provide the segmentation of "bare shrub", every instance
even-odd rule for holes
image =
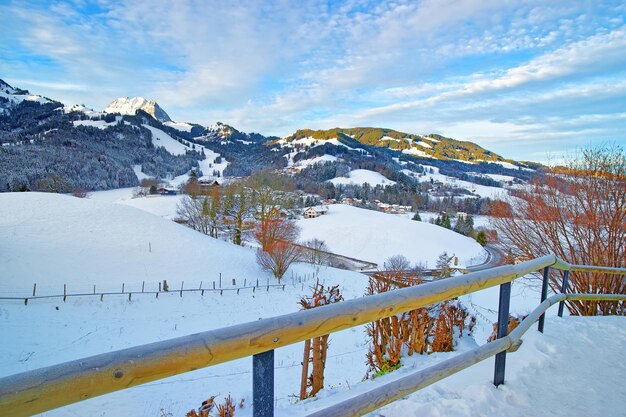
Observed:
[[[236,408],[230,395],[224,399],[224,404],[219,404],[215,403],[215,396],[212,396],[208,399],[202,402],[201,407],[197,410],[192,410],[186,413],[186,417],[209,417],[213,415],[217,417],[234,417]],[[242,399],[239,405],[239,408],[243,408],[244,399]],[[212,414],[213,411],[217,411],[217,414]]]
[[[324,387],[324,374],[328,345],[328,341],[329,335],[324,335],[305,342],[300,397],[301,400],[314,396]],[[313,289],[313,293],[311,297],[302,297],[299,303],[303,310],[314,308],[339,302],[344,299],[337,285],[327,288],[318,283]],[[312,364],[312,370],[310,376],[308,371],[310,361]]]
[[[81,198],[85,198],[87,197],[87,193],[84,189],[80,188],[77,188],[73,190],[72,194],[74,197]]]
[[[370,372],[377,376],[397,369],[401,364],[401,354],[405,349],[410,357],[415,353],[420,354],[453,350],[455,343],[455,331],[458,331],[458,337],[462,337],[468,313],[456,299],[432,306],[419,308],[405,313],[374,321],[366,326],[366,331],[371,340],[370,348],[366,356]],[[371,295],[413,285],[417,285],[423,282],[420,277],[409,272],[400,273],[388,271],[371,276],[365,295]],[[472,318],[470,322],[470,332],[476,319]]]

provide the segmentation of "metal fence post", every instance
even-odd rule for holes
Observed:
[[[547,297],[548,283],[550,271],[550,266],[544,268],[542,285],[541,298],[541,302],[545,301]],[[538,324],[538,331],[543,333],[544,329],[545,316],[545,312],[539,317]]]
[[[274,350],[270,350],[265,352],[253,355],[253,417],[274,417]]]
[[[565,270],[563,280],[561,292],[562,293],[564,294],[567,293],[567,289],[569,281],[569,270]],[[558,312],[558,316],[561,317],[563,316],[564,306],[564,301],[559,302]]]
[[[508,332],[509,311],[511,288],[511,282],[507,282],[500,285],[500,286],[498,320],[497,339],[507,336]],[[506,350],[496,354],[495,360],[494,379],[494,384],[496,387],[504,383],[506,356]]]

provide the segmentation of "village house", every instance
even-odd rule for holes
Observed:
[[[316,218],[327,213],[328,209],[326,207],[320,206],[317,206],[313,207],[309,207],[305,209],[303,213],[303,217],[306,219],[311,218]]]
[[[177,193],[176,189],[168,187],[161,187],[157,189],[158,194],[163,195],[176,195]]]

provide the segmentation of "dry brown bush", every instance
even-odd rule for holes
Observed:
[[[371,345],[367,355],[369,370],[374,376],[394,370],[400,366],[401,356],[404,350],[410,357],[414,353],[420,354],[453,350],[455,328],[461,337],[468,314],[455,299],[432,306],[419,308],[405,313],[374,321],[366,326],[367,335],[371,338]],[[373,275],[370,279],[365,295],[372,295],[408,286],[417,285],[423,283],[420,276],[411,271],[404,272],[384,272]]]
[[[301,400],[314,396],[324,387],[324,374],[328,345],[328,341],[329,335],[324,335],[313,339],[305,341],[300,395]],[[304,311],[305,310],[339,302],[344,299],[339,289],[338,285],[327,288],[318,283],[313,289],[313,293],[311,297],[302,297],[299,303]],[[312,364],[312,370],[310,376],[308,372],[310,361]]]

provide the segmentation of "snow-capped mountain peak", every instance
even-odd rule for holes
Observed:
[[[148,100],[142,97],[134,97],[132,98],[126,97],[114,99],[104,110],[105,113],[117,113],[129,115],[135,115],[138,110],[142,110],[149,114],[157,120],[164,122],[170,122],[171,120],[165,111],[152,99]]]

